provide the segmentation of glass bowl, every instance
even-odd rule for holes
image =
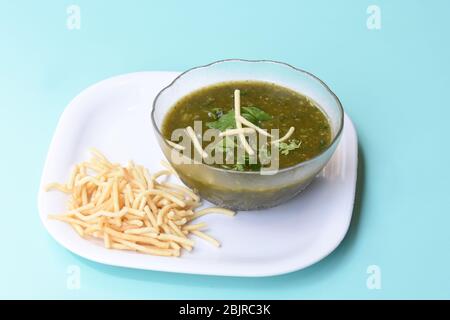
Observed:
[[[312,74],[284,63],[266,60],[249,60],[232,59],[214,62],[210,64],[193,68],[181,74],[169,85],[162,90],[155,98],[151,115],[152,122],[160,147],[168,160],[184,183],[198,192],[201,197],[219,206],[236,210],[252,210],[276,206],[289,200],[305,189],[331,158],[339,142],[343,127],[344,111],[339,100],[326,84]],[[161,129],[165,115],[180,98],[200,88],[221,82],[251,80],[270,82],[289,88],[302,94],[315,101],[328,118],[332,133],[330,145],[315,157],[291,167],[280,169],[273,174],[267,175],[260,172],[252,172],[232,171],[215,167],[200,163],[180,163],[172,160],[174,149],[162,136]]]

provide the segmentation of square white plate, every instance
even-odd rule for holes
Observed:
[[[192,253],[184,252],[181,258],[156,257],[137,253],[104,249],[101,242],[90,241],[80,238],[71,227],[61,222],[47,219],[47,215],[64,212],[66,196],[57,192],[43,192],[43,186],[52,181],[66,181],[71,167],[76,163],[87,159],[89,147],[96,147],[108,156],[112,161],[124,163],[131,159],[148,167],[151,172],[161,169],[160,161],[164,157],[158,145],[151,126],[150,112],[153,99],[159,91],[179,74],[174,72],[143,72],[124,75],[108,79],[90,87],[77,96],[68,106],[61,117],[50,146],[42,176],[38,204],[41,219],[45,227],[55,240],[69,250],[85,258],[105,264],[141,269],[200,274],[236,276],[268,276],[286,273],[304,268],[320,260],[332,252],[343,239],[348,229],[352,215],[355,192],[357,169],[357,136],[351,120],[346,116],[342,139],[333,157],[324,170],[306,190],[294,199],[283,205],[273,208],[259,211],[241,212],[232,218],[220,215],[212,215],[201,217],[211,228],[207,231],[222,242],[222,248],[216,248],[200,239],[195,239],[196,245]]]

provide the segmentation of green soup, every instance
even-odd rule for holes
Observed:
[[[180,99],[165,116],[162,127],[162,133],[165,139],[170,140],[174,130],[194,125],[194,121],[202,121],[203,134],[207,129],[213,128],[223,131],[235,128],[233,109],[234,103],[234,91],[239,88],[241,99],[241,115],[254,124],[270,133],[272,129],[279,129],[279,137],[285,136],[291,126],[295,128],[293,134],[285,141],[279,144],[279,168],[286,168],[315,157],[330,145],[331,139],[331,131],[329,122],[326,116],[316,104],[305,96],[290,89],[272,83],[255,81],[235,81],[221,83],[199,89]],[[231,170],[247,171],[258,170],[262,167],[259,159],[256,164],[237,158],[237,153],[232,164],[226,163],[211,165]],[[204,148],[211,142],[203,140],[202,144]],[[272,150],[269,143],[268,151]]]

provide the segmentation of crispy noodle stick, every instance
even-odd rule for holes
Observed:
[[[208,154],[203,150],[201,145],[192,127],[190,126],[189,125],[186,129],[187,132],[191,139],[194,146],[194,147],[197,151],[202,157],[203,158],[207,158],[208,156]]]
[[[70,190],[64,185],[57,183],[50,183],[45,187],[45,191],[57,190],[67,194],[71,193],[71,190]]]
[[[201,201],[200,200],[200,197],[193,191],[190,189],[186,187],[177,185],[169,182],[165,182],[160,184],[163,186],[168,187],[174,189],[179,190],[186,193],[191,199],[197,202]]]
[[[58,215],[48,215],[48,218],[56,220],[64,221],[72,224],[76,224],[86,228],[89,227],[94,227],[84,222],[77,219],[71,218],[66,216]]]
[[[130,229],[125,231],[126,234],[146,234],[152,237],[154,237],[156,238],[159,233],[155,228],[151,227],[146,227],[144,228]]]
[[[117,212],[114,212],[100,211],[94,214],[85,216],[82,217],[81,220],[86,221],[93,221],[100,217],[104,216],[105,217],[115,218],[119,218],[123,216],[128,212],[128,208],[124,207],[121,211]]]
[[[153,248],[146,246],[139,245],[133,242],[121,239],[114,239],[114,241],[116,241],[126,246],[131,249],[141,252],[150,254],[154,255],[167,256],[178,256],[175,254],[177,253],[172,250],[166,250],[158,248]]]
[[[172,166],[171,164],[164,160],[162,160],[161,159],[160,164],[166,168],[170,171],[173,173],[171,174],[177,175],[176,171],[175,170]]]
[[[262,129],[252,123],[243,117],[241,116],[239,116],[239,121],[240,119],[241,123],[249,127],[254,129],[260,133],[261,134],[268,137],[273,137],[264,129]]]
[[[74,223],[70,223],[71,225],[80,236],[84,238],[85,237],[84,233],[84,229],[79,225]]]
[[[220,247],[220,242],[215,239],[212,237],[200,231],[196,230],[195,229],[192,233],[201,238],[209,242],[215,246],[218,247]]]
[[[238,129],[242,129],[242,124],[240,120],[240,90],[235,90],[234,93],[234,100],[235,118],[236,128]],[[238,135],[240,141],[244,148],[247,152],[250,155],[254,155],[254,151],[248,143],[244,136],[242,132],[241,131]]]
[[[158,171],[151,176],[151,179],[154,180],[155,180],[161,176],[165,175],[168,176],[169,176],[174,173],[172,172],[174,171],[170,170],[166,169],[168,170],[162,170]]]
[[[169,140],[166,140],[167,143],[175,149],[178,150],[183,151],[181,150],[185,150],[185,147]]]
[[[185,244],[191,246],[195,245],[194,244],[194,241],[191,240],[186,238],[181,237],[171,234],[163,233],[165,234],[160,234],[158,237],[159,240],[165,240],[174,241],[180,244]]]
[[[229,129],[219,134],[219,137],[231,136],[238,135],[241,133],[246,134],[253,134],[257,131],[253,128],[243,128],[241,129]],[[240,118],[240,119],[243,124],[245,124],[242,120],[243,117]],[[253,125],[252,122],[251,124]]]
[[[109,234],[105,232],[104,235],[104,244],[105,248],[110,249],[111,247],[111,241],[110,236]]]
[[[103,231],[109,233],[110,235],[114,237],[114,241],[118,240],[116,239],[120,239],[127,240],[136,242],[147,243],[153,245],[157,247],[165,249],[169,248],[169,244],[166,242],[159,241],[156,239],[146,236],[141,236],[125,234],[114,230],[108,227],[105,227]]]
[[[197,211],[191,218],[191,220],[202,216],[211,213],[218,213],[223,214],[229,216],[234,216],[235,214],[235,212],[231,210],[226,209],[217,207],[211,207],[213,208],[208,208]]]
[[[192,231],[197,230],[202,228],[207,227],[207,224],[203,222],[201,223],[195,224],[183,226],[182,230],[185,231]]]
[[[178,198],[164,191],[160,190],[148,190],[144,193],[150,195],[161,195],[162,197],[167,199],[175,203],[179,206],[181,207],[185,207],[186,205],[186,203]]]
[[[290,128],[286,134],[281,138],[277,140],[271,141],[271,144],[276,144],[282,142],[286,140],[292,135],[295,130],[295,127],[290,127]]]
[[[98,159],[101,160],[101,163],[104,164],[109,167],[112,167],[112,165],[109,161],[100,151],[93,147],[89,149],[89,150],[93,156],[94,156]]]

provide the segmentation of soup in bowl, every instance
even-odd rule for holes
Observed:
[[[205,199],[220,206],[238,210],[250,210],[272,207],[289,200],[303,190],[328,162],[337,147],[343,128],[343,109],[337,97],[321,80],[309,73],[280,62],[268,61],[226,60],[188,70],[180,75],[155,98],[151,115],[154,128],[163,152],[183,182],[195,190]]]

